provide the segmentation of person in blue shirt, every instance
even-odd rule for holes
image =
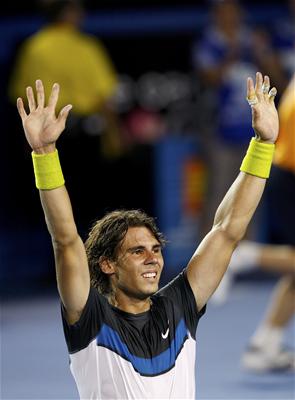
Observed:
[[[192,48],[192,64],[205,90],[210,95],[203,98],[210,98],[210,104],[203,104],[208,114],[209,125],[205,142],[207,148],[209,172],[209,185],[206,206],[204,213],[202,230],[206,232],[211,224],[215,210],[234,177],[241,158],[244,153],[251,134],[251,120],[248,107],[244,100],[240,95],[243,83],[247,76],[254,76],[257,69],[276,77],[275,81],[276,87],[280,87],[280,80],[281,70],[271,49],[259,33],[259,42],[257,38],[258,33],[245,24],[243,16],[244,12],[238,1],[232,0],[214,1],[210,13],[210,21],[204,28],[201,37],[194,42]],[[218,146],[218,154],[215,153]]]

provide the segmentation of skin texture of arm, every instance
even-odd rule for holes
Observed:
[[[189,262],[187,272],[187,276],[195,296],[199,311],[204,306],[217,287],[223,276],[229,263],[232,253],[239,242],[243,237],[250,221],[259,203],[265,186],[266,180],[240,171],[238,176],[225,196],[217,210],[214,220],[213,227],[203,240]],[[250,77],[247,81],[247,99],[252,100],[257,100],[257,102],[251,106],[252,112],[252,125],[258,140],[267,143],[275,143],[278,133],[279,128],[277,111],[274,104],[274,95],[269,95],[270,81],[266,75],[263,80],[261,73],[256,73],[256,87]],[[268,88],[267,92],[262,89]],[[275,93],[272,88],[272,93]]]
[[[75,224],[70,201],[66,188],[63,186],[52,190],[40,190],[40,197],[48,229],[51,236],[54,251],[55,259],[57,283],[60,296],[66,310],[68,322],[73,323],[78,320],[86,303],[90,287],[90,279],[88,265],[85,248],[83,242],[78,233]]]
[[[77,321],[86,303],[90,287],[90,279],[87,258],[83,242],[78,234],[74,219],[70,200],[65,186],[50,190],[40,190],[40,197],[48,229],[51,236],[55,255],[57,280],[60,296],[66,309],[68,322],[73,323]],[[62,109],[56,118],[55,111],[59,93],[59,85],[54,83],[47,105],[45,105],[45,96],[42,81],[36,80],[36,99],[32,87],[27,87],[27,94],[29,109],[29,114],[25,111],[22,99],[18,97],[17,106],[22,122],[26,138],[33,151],[39,154],[45,154],[55,151],[55,143],[64,129],[66,120],[72,105],[68,105]]]

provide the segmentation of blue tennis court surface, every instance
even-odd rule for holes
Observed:
[[[236,284],[233,288],[229,300],[225,305],[218,307],[209,304],[207,314],[200,323],[198,333],[198,340],[197,381],[199,389],[197,395],[198,399],[213,399],[240,400],[249,399],[253,400],[264,399],[288,400],[295,399],[295,373],[286,373],[282,374],[274,373],[261,375],[247,372],[240,367],[240,356],[255,328],[260,321],[266,309],[274,283],[256,282]],[[292,321],[286,332],[285,340],[286,344],[295,347],[295,321]]]
[[[264,313],[274,282],[237,282],[233,288],[229,300],[225,305],[217,307],[209,304],[207,312],[200,322],[197,337],[198,342],[197,375],[197,399],[231,400],[260,399],[291,400],[295,398],[295,375],[290,373],[257,375],[243,371],[240,366],[240,356],[256,326]],[[69,369],[68,357],[62,329],[58,300],[57,296],[35,297],[30,299],[7,301],[2,304],[1,325],[1,399],[78,399],[77,390]],[[293,320],[286,332],[286,344],[294,346],[295,340],[295,325]]]

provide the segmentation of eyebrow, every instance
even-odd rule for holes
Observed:
[[[137,246],[131,247],[127,249],[127,252],[130,252],[138,250],[143,250],[147,247],[141,245]],[[162,245],[159,243],[158,243],[154,245],[153,244],[152,249],[162,248]]]

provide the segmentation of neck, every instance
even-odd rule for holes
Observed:
[[[137,314],[145,312],[149,310],[151,306],[152,302],[150,298],[151,297],[148,297],[144,299],[139,299],[128,295],[118,290],[116,292],[112,292],[108,297],[108,300],[110,304],[114,306],[123,311],[134,314]]]

